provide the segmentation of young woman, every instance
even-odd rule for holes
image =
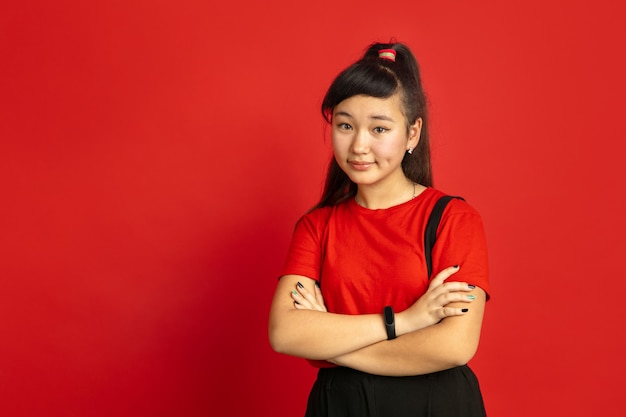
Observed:
[[[432,250],[432,277],[428,276],[425,258],[424,237],[427,219],[442,192],[432,188],[426,101],[416,60],[407,46],[395,43],[370,45],[361,59],[340,73],[330,86],[322,105],[322,113],[330,125],[334,158],[330,164],[325,189],[319,203],[297,222],[286,262],[273,299],[269,322],[269,339],[275,351],[304,358],[320,369],[309,398],[306,416],[455,416],[485,416],[484,406],[476,377],[466,365],[477,349],[488,288],[487,255],[483,227],[479,214],[461,199],[454,199],[446,207],[437,230],[437,241]]]

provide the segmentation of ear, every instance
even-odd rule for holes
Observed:
[[[414,124],[409,127],[409,133],[407,143],[407,149],[410,148],[415,149],[419,143],[422,125],[422,118],[418,118]]]

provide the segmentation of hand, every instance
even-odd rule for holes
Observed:
[[[459,266],[453,266],[445,269],[440,272],[432,279],[427,291],[410,307],[406,310],[396,315],[396,326],[399,334],[403,334],[418,330],[438,323],[446,317],[464,315],[468,310],[467,308],[457,307],[448,307],[449,304],[459,302],[471,303],[474,299],[473,295],[468,294],[475,287],[463,282],[450,282],[444,283],[444,281],[455,273],[459,271]]]
[[[312,293],[305,288],[300,282],[298,282],[295,290],[292,291],[291,296],[294,301],[294,308],[301,310],[315,310],[325,312],[327,311],[320,287],[315,283],[314,293]]]

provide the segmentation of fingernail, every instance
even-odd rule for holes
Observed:
[[[467,308],[463,308],[462,311],[464,313],[468,312],[470,310]]]
[[[315,286],[319,288],[321,287],[319,282],[317,281],[315,281]]]
[[[298,287],[303,289],[305,287],[299,282],[297,282],[297,285]]]
[[[459,265],[458,264],[456,265],[452,266],[455,268],[459,268]]]
[[[294,304],[300,305],[298,304],[300,303],[294,300]]]
[[[475,285],[469,284],[468,287],[470,289],[475,289],[476,288]]]
[[[467,295],[467,298],[471,300],[474,300],[476,297],[473,295]]]
[[[292,290],[292,294],[296,296],[299,296],[299,294],[296,290]]]

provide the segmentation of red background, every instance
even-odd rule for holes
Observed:
[[[314,372],[304,361],[273,353],[265,335],[269,303],[295,220],[318,198],[329,152],[318,105],[333,75],[358,57],[368,43],[396,38],[412,46],[421,63],[432,110],[432,132],[436,187],[463,196],[483,214],[490,246],[493,298],[488,305],[480,350],[472,364],[481,381],[490,416],[613,415],[622,407],[624,361],[624,193],[624,17],[616,1],[399,1],[382,7],[380,1],[314,1],[220,2],[159,0],[91,2],[3,1],[0,5],[0,234],[0,416],[106,416],[301,415]]]

